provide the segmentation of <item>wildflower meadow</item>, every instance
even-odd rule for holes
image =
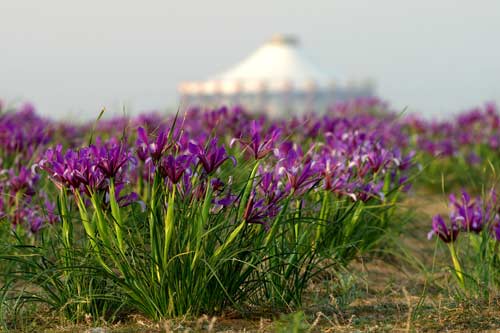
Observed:
[[[238,319],[265,331],[309,331],[335,329],[348,331],[383,322],[391,323],[387,331],[437,322],[451,309],[497,313],[500,285],[500,221],[497,176],[500,166],[500,111],[492,102],[441,121],[431,121],[417,115],[396,112],[380,99],[366,98],[332,105],[329,109],[288,118],[271,118],[237,106],[213,108],[191,107],[173,114],[152,113],[129,117],[100,118],[88,123],[71,123],[42,118],[30,104],[0,106],[0,327],[6,331],[82,330],[88,327],[116,328],[143,323],[143,330],[156,331],[184,329],[203,330],[214,324],[210,318]],[[385,319],[369,317],[356,304],[371,299],[380,305],[390,296]],[[392,288],[380,287],[368,272],[388,266],[381,281],[393,281]],[[463,323],[456,321],[427,327],[431,331]],[[500,323],[491,320],[478,326],[487,329],[499,328]],[[397,295],[403,295],[404,313],[400,315]]]

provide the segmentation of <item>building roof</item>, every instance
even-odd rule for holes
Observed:
[[[325,88],[329,85],[329,78],[306,59],[301,52],[297,38],[289,36],[277,35],[264,44],[242,61],[226,71],[212,77],[205,81],[195,82],[185,82],[180,85],[179,89],[182,94],[216,94],[254,93],[264,90],[268,91],[307,90]]]

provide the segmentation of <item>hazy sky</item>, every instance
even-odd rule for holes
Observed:
[[[429,0],[407,1],[398,0],[246,1],[155,1],[93,0],[81,1],[59,0],[0,0],[0,98],[10,101],[31,100],[43,114],[66,117],[94,117],[102,106],[118,111],[123,104],[135,112],[177,105],[176,85],[182,80],[204,79],[235,64],[275,33],[291,33],[300,37],[304,52],[312,62],[334,78],[374,78],[378,94],[397,108],[408,106],[410,110],[437,115],[456,112],[492,99],[500,103],[500,0]]]

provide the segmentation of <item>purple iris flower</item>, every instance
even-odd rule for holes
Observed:
[[[342,164],[335,159],[329,156],[323,156],[322,166],[318,169],[323,179],[323,185],[325,190],[340,193],[345,189],[348,182],[348,178],[350,178],[350,171],[345,169]]]
[[[451,194],[450,197],[450,203],[453,209],[450,215],[451,220],[455,221],[456,223],[461,222],[463,230],[467,231],[471,231],[477,233],[481,232],[484,226],[488,221],[486,220],[487,216],[487,212],[483,210],[482,204],[480,200],[472,200],[470,196],[466,191],[462,191],[462,194],[459,201],[456,199],[455,195]]]
[[[82,148],[77,153],[70,150],[66,153],[63,168],[62,178],[64,179],[69,186],[75,190],[79,190],[91,195],[91,192],[105,190],[107,186],[105,177],[101,170],[97,166],[95,156],[92,155],[92,150],[88,148]]]
[[[36,233],[42,228],[43,224],[43,219],[35,211],[31,211],[28,216],[27,218],[28,218],[30,225],[30,230],[32,233]]]
[[[59,217],[57,214],[55,204],[51,202],[48,198],[45,198],[44,204],[45,212],[44,210],[45,216],[49,224],[54,224],[59,221]]]
[[[286,188],[291,190],[298,195],[303,193],[307,191],[313,187],[315,183],[316,183],[320,180],[318,171],[314,167],[314,161],[304,161],[297,164],[286,164],[282,166],[279,170],[280,174],[285,174],[287,179]]]
[[[457,149],[454,143],[451,139],[445,139],[437,143],[437,147],[436,156],[443,156],[447,157],[448,156],[452,156],[456,154]]]
[[[488,142],[490,148],[494,149],[498,149],[500,146],[500,136],[498,135],[493,135],[489,137]]]
[[[384,168],[387,164],[391,162],[392,158],[392,154],[388,151],[385,149],[377,149],[370,152],[366,155],[366,158],[370,167],[372,172],[376,173],[380,170]]]
[[[438,214],[433,217],[432,222],[432,230],[428,234],[428,239],[431,239],[435,233],[443,242],[448,243],[453,242],[457,239],[459,232],[459,227],[455,221],[451,219],[451,227],[448,227],[442,217]]]
[[[214,192],[221,192],[224,188],[225,184],[218,178],[214,178],[210,181],[211,185],[211,186]]]
[[[70,149],[63,155],[61,146],[56,147],[56,149],[49,149],[37,165],[39,167],[47,172],[54,183],[59,187],[65,187],[85,193],[89,195],[93,192],[106,191],[110,177],[114,178],[115,184],[119,184],[125,181],[124,177],[125,173],[120,171],[131,159],[130,154],[124,149],[116,145],[105,145],[101,147],[94,146],[82,148],[78,151],[74,151]]]
[[[47,143],[51,138],[51,124],[47,121],[37,116],[31,104],[25,104],[19,108],[16,112],[8,112],[0,114],[0,150],[3,156],[7,156],[18,161],[23,160],[25,161],[30,160],[38,147]],[[13,165],[5,165],[4,168],[8,168]]]
[[[160,161],[159,166],[159,171],[163,178],[167,177],[173,184],[177,184],[185,173],[191,173],[189,168],[192,162],[192,155],[180,155],[176,157],[172,155],[164,156]]]
[[[249,198],[243,215],[243,219],[248,223],[255,224],[259,224],[263,225],[266,230],[268,227],[268,219],[272,218],[278,214],[279,210],[275,205],[265,205],[265,198],[257,198],[257,195],[255,191],[252,191]]]
[[[295,149],[301,149],[298,147],[294,147],[296,146],[293,141],[288,140],[283,142],[279,145],[279,147],[274,150],[274,155],[279,159],[285,158],[288,154],[290,150]]]
[[[383,187],[383,182],[374,183],[372,182],[368,182],[363,184],[363,183],[359,184],[357,199],[361,199],[360,200],[365,202],[373,198],[379,198],[383,201],[385,199],[385,195],[382,191]]]
[[[231,206],[238,200],[238,196],[230,193],[228,193],[228,194],[222,197],[214,199],[214,203],[220,206],[221,207],[226,207]]]
[[[281,134],[281,130],[277,128],[271,128],[268,133],[263,139],[261,134],[262,130],[261,126],[256,121],[252,121],[250,134],[251,136],[250,140],[238,139],[233,139],[232,143],[235,141],[239,141],[244,147],[244,149],[248,149],[256,160],[262,159],[268,154],[273,151],[274,145],[279,138]]]
[[[415,164],[414,159],[416,152],[414,151],[410,151],[406,156],[402,157],[400,152],[398,148],[396,151],[399,158],[399,162],[398,169],[402,171],[404,171],[410,169]]]
[[[25,195],[32,196],[36,193],[35,185],[39,178],[39,176],[35,174],[25,167],[21,166],[17,174],[13,169],[8,170],[9,177],[6,183],[11,193],[11,195],[15,196],[15,194],[22,191]]]
[[[124,165],[128,162],[133,161],[132,155],[127,149],[124,144],[116,144],[110,147],[100,146],[102,147],[91,146],[92,152],[95,156],[97,160],[97,167],[103,172],[106,177],[110,178],[115,178]]]
[[[155,163],[159,161],[161,157],[171,146],[171,144],[167,144],[168,142],[168,137],[167,132],[161,130],[155,141],[151,142],[149,140],[146,131],[143,127],[138,127],[138,135],[136,143],[137,149],[137,153],[139,160],[145,161],[149,156]]]
[[[264,197],[267,204],[270,205],[276,205],[289,195],[289,191],[284,188],[282,179],[275,169],[271,171],[265,171],[261,168],[259,171],[260,175],[260,180],[257,185],[256,188],[260,195]]]
[[[226,150],[223,146],[217,147],[217,138],[213,138],[208,144],[205,149],[201,144],[197,143],[189,142],[189,151],[192,155],[197,157],[200,163],[207,174],[211,174],[221,166],[225,161],[229,160],[233,161],[233,165],[236,166],[236,159],[232,156],[227,156]]]
[[[492,230],[494,238],[498,241],[500,241],[500,220],[493,225],[493,226]],[[498,218],[497,219],[498,221]]]

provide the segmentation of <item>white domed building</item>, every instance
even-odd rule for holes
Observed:
[[[360,97],[368,97],[374,94],[373,85],[368,81],[358,83],[352,82],[347,85],[343,86],[334,81],[320,70],[306,60],[302,54],[297,39],[293,37],[278,35],[270,40],[241,62],[228,70],[203,81],[184,82],[179,85],[179,92],[182,105],[187,106],[199,105],[204,106],[215,106],[223,104],[231,105],[240,104],[255,112],[265,112],[275,116],[280,116],[288,114],[298,114],[314,110],[321,111],[334,102]]]

